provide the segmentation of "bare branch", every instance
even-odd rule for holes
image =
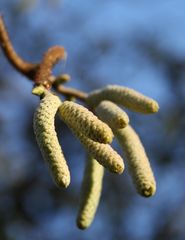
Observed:
[[[66,55],[65,50],[63,47],[59,46],[54,46],[50,48],[49,48],[47,52],[45,53],[42,61],[35,76],[34,82],[37,84],[42,84],[46,85],[48,84],[47,88],[49,88],[52,86],[52,82],[50,80],[52,72],[52,69],[56,63],[60,60],[65,59]]]
[[[52,87],[59,93],[63,94],[64,96],[77,98],[82,101],[85,101],[87,94],[81,91],[72,88],[68,88],[61,85],[69,80],[70,76],[66,74],[61,75],[56,77],[52,75],[52,70],[55,64],[60,60],[65,59],[66,55],[65,49],[60,46],[54,46],[48,49],[43,58],[40,64],[35,64],[27,62],[18,55],[14,49],[8,34],[4,21],[2,16],[0,16],[0,45],[5,55],[5,56],[14,68],[34,82],[36,85],[40,84],[44,86],[44,87],[48,89]]]
[[[5,26],[2,15],[1,17],[0,15],[0,44],[5,55],[9,61],[13,66],[15,68],[20,72],[28,77],[28,78],[33,79],[33,77],[38,67],[38,64],[34,64],[24,61],[15,51],[12,44]]]
[[[57,92],[62,94],[68,97],[73,97],[77,98],[82,101],[85,101],[86,97],[87,99],[87,94],[84,92],[71,88],[65,87],[61,85],[57,87],[56,90]]]

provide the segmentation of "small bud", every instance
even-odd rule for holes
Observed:
[[[39,106],[36,110],[34,117],[34,132],[43,157],[48,164],[50,170],[54,180],[56,184],[60,187],[67,187],[70,182],[70,175],[68,167],[60,146],[55,129],[54,122],[55,115],[61,103],[60,99],[56,96],[47,91],[41,101]]]
[[[80,229],[84,229],[88,228],[91,224],[94,218],[100,200],[102,188],[103,177],[104,173],[104,169],[93,157],[89,156],[87,159],[84,174],[82,186],[82,189],[80,201],[80,206],[77,218],[77,225]]]
[[[132,127],[128,125],[128,126],[122,129],[114,131],[115,136],[118,140],[121,146],[126,157],[126,159],[128,163],[130,173],[132,177],[134,183],[137,189],[138,193],[145,197],[149,197],[155,194],[156,188],[156,184],[154,176],[148,159],[143,146],[138,136]]]
[[[99,142],[108,143],[112,142],[113,135],[112,131],[107,124],[106,124],[97,118],[94,114],[84,107],[76,103],[68,101],[64,101],[66,102],[63,102],[59,109],[59,113],[61,118],[68,124],[68,123],[73,126],[74,126],[74,128],[81,132],[86,136],[94,140]]]
[[[46,91],[45,87],[42,85],[37,85],[39,86],[35,86],[32,90],[32,94],[39,96],[43,95]]]
[[[151,98],[147,97],[140,93],[132,89],[115,85],[109,85],[105,88],[101,89],[91,92],[88,96],[86,100],[87,105],[91,106],[92,107],[96,107],[101,101],[105,100],[109,100],[121,105],[122,105],[127,108],[134,111],[146,114],[154,113],[158,111],[159,107],[157,102]]]
[[[107,100],[103,101],[95,108],[95,111],[97,115],[102,121],[106,123],[112,128],[119,129],[119,128],[123,128],[127,126],[129,122],[129,118],[127,114],[120,108],[115,104],[109,101],[105,101]]]

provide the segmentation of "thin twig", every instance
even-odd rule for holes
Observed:
[[[82,101],[85,101],[87,97],[87,93],[71,88],[62,86],[63,85],[61,85],[57,87],[56,90],[58,92],[68,97],[74,97]]]
[[[3,18],[4,17],[0,16],[0,44],[5,55],[9,61],[13,66],[15,68],[20,72],[28,77],[28,78],[33,79],[33,77],[37,69],[38,65],[39,64],[34,64],[24,61],[15,51],[11,42],[3,20]]]
[[[56,77],[52,75],[52,69],[55,64],[61,59],[65,59],[66,55],[64,47],[57,46],[51,47],[45,54],[41,63],[39,64],[35,64],[24,61],[16,52],[14,49],[10,39],[2,16],[0,16],[0,45],[6,57],[14,68],[18,71],[23,74],[35,83],[37,84],[41,84],[47,88],[53,87],[57,92],[62,94],[68,97],[74,97],[84,102],[87,97],[87,93],[71,88],[65,87],[57,83],[62,83],[61,76],[56,76]],[[62,76],[62,78],[65,82],[68,80],[69,76],[66,79],[66,76]]]
[[[43,84],[46,82],[50,85],[52,85],[52,82],[50,82],[50,78],[52,73],[52,70],[55,64],[60,60],[65,59],[66,55],[65,50],[63,47],[59,46],[54,46],[50,48],[49,48],[47,52],[45,53],[41,63],[35,76],[34,82],[37,84]]]

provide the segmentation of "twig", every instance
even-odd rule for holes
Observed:
[[[0,16],[0,45],[6,57],[13,67],[18,71],[27,77],[31,80],[36,84],[40,84],[48,89],[52,87],[59,93],[63,94],[64,96],[77,98],[84,102],[87,97],[87,93],[72,88],[68,88],[61,85],[63,83],[69,80],[69,76],[65,75],[60,76],[56,76],[56,77],[52,75],[52,69],[56,63],[60,60],[65,59],[66,55],[64,47],[56,46],[52,47],[45,53],[43,58],[40,64],[35,64],[24,61],[16,52],[14,49],[10,39],[2,16]]]
[[[84,92],[71,88],[62,86],[63,85],[61,85],[57,87],[56,90],[58,92],[68,97],[73,97],[77,98],[82,101],[85,101],[87,97],[87,94]]]
[[[45,53],[42,61],[35,76],[34,82],[37,84],[42,84],[46,86],[48,88],[52,86],[52,82],[50,81],[52,72],[52,69],[56,63],[60,60],[65,59],[66,55],[65,50],[63,47],[59,46],[54,46],[50,48],[49,48],[47,52]],[[48,83],[48,87],[47,85]]]
[[[4,17],[0,16],[0,44],[5,55],[9,61],[13,66],[15,68],[20,72],[28,77],[28,78],[33,79],[35,73],[38,67],[38,64],[34,64],[24,61],[15,51],[13,47],[7,32],[6,27],[4,23],[3,18]]]

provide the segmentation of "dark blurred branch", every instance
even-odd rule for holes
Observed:
[[[49,90],[53,86],[56,91],[68,97],[74,97],[84,101],[87,96],[87,94],[81,91],[71,88],[67,88],[60,85],[69,80],[69,76],[64,75],[56,77],[52,75],[52,70],[55,64],[59,61],[65,59],[66,55],[64,48],[59,46],[54,46],[48,49],[49,50],[45,53],[41,63],[37,64],[30,63],[23,60],[15,51],[12,44],[5,26],[2,15],[0,18],[0,45],[6,57],[15,69],[27,77],[31,80],[37,85],[42,85]]]

